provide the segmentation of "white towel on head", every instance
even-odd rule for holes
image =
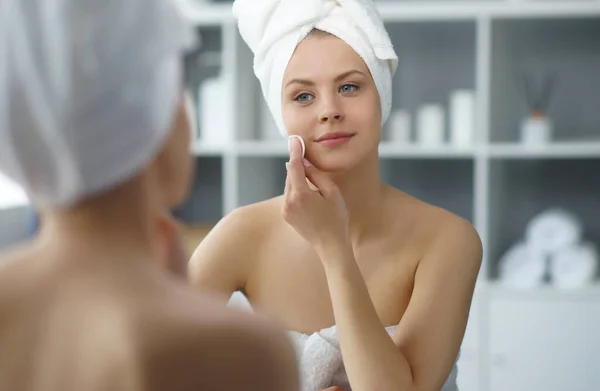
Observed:
[[[166,136],[182,90],[182,51],[195,42],[193,32],[176,8],[175,0],[0,0],[0,169],[22,186],[33,202],[39,205],[67,206],[85,197],[113,186],[131,177],[143,167],[159,149]]]
[[[233,12],[238,21],[238,25],[241,35],[254,54],[254,72],[261,84],[262,91],[271,112],[282,135],[287,136],[282,116],[281,103],[282,82],[284,73],[296,47],[313,29],[323,30],[343,40],[359,54],[369,69],[379,93],[381,104],[382,126],[386,121],[391,110],[392,100],[392,78],[396,70],[398,59],[388,34],[372,0],[234,0]]]

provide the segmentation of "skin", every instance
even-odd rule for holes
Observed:
[[[337,326],[344,363],[352,389],[356,391],[384,390],[431,391],[441,389],[455,361],[464,335],[476,280],[482,260],[482,246],[476,231],[470,223],[443,209],[427,204],[383,183],[379,174],[377,149],[381,132],[379,96],[367,66],[349,46],[335,37],[324,34],[313,34],[299,44],[285,73],[282,93],[283,115],[289,134],[302,136],[306,143],[306,157],[302,160],[300,143],[293,141],[285,190],[282,196],[235,210],[221,221],[197,248],[189,264],[189,279],[199,289],[220,294],[226,300],[236,289],[244,292],[257,312],[268,314],[289,329],[309,334],[332,325]],[[327,147],[314,140],[329,131],[349,131],[356,134],[349,142],[337,147]],[[393,338],[383,327],[396,326]],[[310,189],[307,180],[316,186],[318,192]]]
[[[187,259],[177,223],[164,211],[181,202],[187,193],[193,168],[189,154],[190,132],[187,116],[182,105],[175,114],[170,134],[161,150],[138,175],[119,187],[84,200],[66,210],[43,209],[40,235],[32,242],[0,254],[0,344],[3,352],[0,356],[0,390],[80,391],[149,390],[297,390],[298,384],[294,352],[284,333],[261,317],[233,312],[208,295],[200,295],[189,288],[185,278]]]

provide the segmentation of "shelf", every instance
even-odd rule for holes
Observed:
[[[478,1],[451,1],[443,2],[427,1],[411,3],[399,1],[397,2],[381,2],[378,7],[384,20],[389,21],[429,21],[452,20],[468,20],[480,17],[501,18],[519,18],[569,16],[588,16],[592,14],[600,14],[600,6],[592,1],[548,2],[542,2],[538,3],[521,1],[507,2],[502,1],[485,3]]]
[[[288,157],[289,155],[287,143],[287,140],[281,137],[281,141],[270,140],[264,141],[242,141],[238,142],[233,146],[239,156],[246,157]]]
[[[528,159],[553,158],[560,159],[583,158],[600,158],[600,141],[586,143],[582,142],[562,142],[539,146],[527,146],[516,143],[494,143],[489,148],[489,156],[493,158],[514,159]]]
[[[514,299],[520,301],[527,300],[558,301],[569,300],[600,301],[600,283],[579,288],[569,289],[561,289],[550,286],[546,286],[528,289],[518,289],[506,287],[498,282],[492,282],[487,284],[485,289],[493,298],[508,299]]]
[[[220,157],[229,149],[225,146],[214,145],[207,145],[197,140],[193,145],[192,150],[193,155],[197,157]]]
[[[377,6],[385,22],[426,21],[471,20],[481,17],[518,19],[525,18],[540,18],[570,16],[570,17],[600,15],[600,8],[598,2],[589,1],[549,2],[503,2],[459,1],[445,2],[439,1],[399,2],[379,2]],[[187,18],[197,25],[213,25],[227,23],[234,21],[230,3],[205,5],[193,0],[183,0],[183,11]]]
[[[200,26],[213,26],[232,22],[234,19],[232,13],[232,4],[202,4],[202,2],[197,0],[180,0],[181,8],[184,15],[193,23]]]
[[[474,158],[476,155],[475,147],[463,148],[456,148],[449,146],[429,147],[425,147],[414,144],[415,145],[396,144],[389,142],[382,142],[379,147],[379,154],[381,158],[399,158],[422,159],[467,159]]]

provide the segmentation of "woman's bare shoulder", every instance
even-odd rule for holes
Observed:
[[[437,205],[432,204],[396,189],[390,189],[391,198],[389,215],[400,224],[404,224],[410,226],[413,233],[426,240],[430,245],[441,240],[446,240],[449,236],[456,237],[469,241],[476,245],[479,240],[479,236],[474,226],[470,221],[447,209]]]
[[[193,253],[189,263],[188,273],[193,284],[198,286],[213,287],[223,290],[239,289],[251,272],[261,250],[282,221],[280,210],[281,201],[279,197],[234,209],[217,223],[200,243]]]
[[[188,311],[182,306],[174,311],[166,311],[160,315],[160,320],[148,323],[143,328],[145,339],[146,376],[155,390],[184,389],[197,389],[228,390],[240,388],[255,390],[269,390],[294,389],[298,381],[296,373],[296,359],[292,344],[283,330],[274,323],[258,314],[241,312],[222,306],[219,301],[212,300],[210,296],[201,296],[191,292],[189,301],[190,307]]]
[[[206,237],[209,241],[225,242],[231,244],[235,244],[240,251],[248,250],[248,248],[261,242],[276,225],[280,221],[282,221],[280,211],[282,198],[278,197],[267,200],[236,208],[219,221]]]

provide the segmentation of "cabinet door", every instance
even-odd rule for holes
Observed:
[[[480,371],[480,339],[480,333],[479,333],[481,321],[479,308],[481,304],[479,297],[479,291],[476,289],[472,303],[468,322],[461,348],[461,352],[458,364],[458,373],[457,380],[459,391],[481,391],[479,369]]]
[[[600,390],[600,301],[564,300],[553,297],[553,300],[535,299],[524,299],[516,297],[508,299],[491,299],[491,326],[491,391],[595,391]]]
[[[474,349],[462,348],[461,355],[457,365],[458,367],[457,383],[459,391],[481,391],[480,385],[479,364],[479,351]]]

